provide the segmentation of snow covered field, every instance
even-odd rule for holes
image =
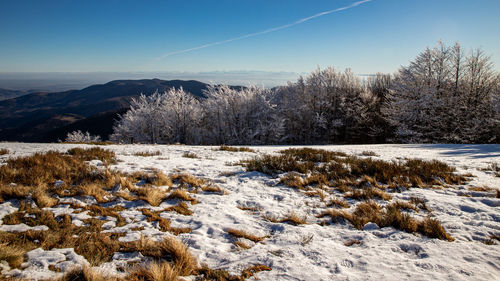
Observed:
[[[445,229],[455,240],[451,242],[408,233],[391,227],[379,228],[375,225],[367,225],[364,230],[358,230],[349,223],[320,224],[320,198],[306,196],[301,192],[278,183],[280,178],[256,172],[248,172],[236,162],[262,154],[277,154],[284,146],[262,146],[250,147],[257,152],[240,152],[218,151],[216,147],[172,145],[109,145],[101,147],[114,151],[119,161],[110,168],[126,172],[156,169],[166,174],[185,173],[208,180],[225,190],[225,194],[202,192],[192,195],[199,203],[188,207],[194,212],[191,216],[168,212],[161,213],[162,217],[170,219],[173,227],[190,227],[193,231],[177,235],[187,245],[200,264],[204,263],[214,269],[224,269],[235,275],[252,265],[261,264],[269,266],[272,270],[257,273],[255,277],[265,280],[500,280],[500,251],[499,240],[493,246],[485,243],[492,235],[500,235],[500,203],[495,190],[500,189],[500,178],[487,168],[493,163],[500,163],[500,145],[362,145],[316,146],[315,148],[338,151],[359,156],[385,160],[415,158],[440,160],[456,168],[458,174],[471,174],[470,181],[466,184],[439,189],[412,188],[401,192],[390,192],[394,200],[416,197],[424,199],[431,211],[431,216],[439,221]],[[3,261],[3,274],[32,279],[42,278],[49,279],[63,274],[53,270],[54,266],[64,271],[76,264],[87,264],[86,260],[71,249],[54,249],[50,251],[38,249],[28,252],[28,261],[23,264],[22,269],[12,269]],[[123,200],[114,202],[127,208],[119,212],[127,221],[128,225],[117,227],[112,217],[102,218],[108,220],[103,227],[109,232],[127,232],[119,241],[131,241],[139,239],[142,235],[157,239],[170,234],[160,231],[156,222],[148,222],[138,209],[146,207],[159,211],[174,204],[166,199],[156,208],[142,201],[129,202]],[[0,143],[0,147],[10,151],[0,157],[2,162],[11,157],[27,156],[37,152],[53,150],[64,152],[73,147],[94,147],[89,145],[56,144]],[[95,268],[107,273],[120,274],[118,268],[130,260],[141,259],[141,254],[124,254],[116,253],[112,260]],[[258,236],[269,236],[256,244],[248,239],[238,238],[250,248],[246,249],[234,245],[235,238],[228,234],[228,229],[239,229]],[[263,217],[283,217],[292,213],[305,218],[307,223],[299,225],[271,222]],[[58,205],[47,209],[55,213],[69,213],[75,225],[85,218],[87,212],[74,213],[66,206]],[[16,211],[18,204],[15,199],[0,204],[0,219]],[[3,225],[0,231],[19,232],[33,228],[26,225]],[[86,197],[73,197],[73,201],[83,205],[96,201]],[[153,156],[135,156],[137,152],[160,152]],[[470,191],[470,187],[490,187],[490,191]],[[428,214],[421,212],[411,212],[412,217],[421,218]],[[374,152],[376,156],[360,156],[367,151]],[[350,210],[354,209],[356,201],[350,200]],[[194,153],[196,157],[185,157],[187,153]],[[97,161],[91,161],[91,165],[102,165]]]

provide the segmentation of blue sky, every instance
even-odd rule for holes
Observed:
[[[373,0],[352,8],[312,19],[306,22],[281,30],[162,58],[166,54],[265,30],[294,22],[321,12],[347,6],[355,2],[350,0],[235,0],[201,1],[103,0],[98,1],[2,0],[0,5],[0,72],[34,72],[181,71],[194,72],[248,70],[271,71],[309,72],[317,67],[333,66],[341,69],[349,67],[356,73],[395,72],[400,65],[405,65],[427,46],[432,46],[440,39],[451,46],[457,40],[466,48],[479,47],[492,56],[496,69],[500,69],[500,18],[500,0]]]

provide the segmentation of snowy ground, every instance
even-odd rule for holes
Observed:
[[[266,264],[273,270],[257,273],[257,277],[261,280],[500,280],[500,246],[482,243],[491,235],[500,235],[500,200],[487,193],[475,193],[466,189],[471,186],[500,188],[500,177],[495,177],[493,172],[480,170],[493,162],[500,163],[500,145],[366,145],[320,146],[316,147],[359,155],[364,151],[374,151],[378,156],[373,157],[388,160],[403,158],[437,159],[457,168],[458,173],[470,173],[474,176],[468,184],[442,189],[425,189],[415,188],[399,193],[392,193],[394,199],[407,199],[411,196],[424,197],[433,214],[456,241],[449,242],[396,230],[391,227],[361,231],[348,224],[319,225],[317,220],[319,198],[307,197],[291,188],[276,184],[279,179],[255,172],[245,172],[241,166],[230,164],[263,153],[274,153],[288,147],[276,146],[251,147],[257,153],[216,151],[216,147],[172,145],[109,145],[102,148],[115,151],[119,162],[111,168],[129,172],[155,168],[167,174],[180,172],[211,180],[227,191],[226,195],[204,193],[194,194],[199,203],[189,207],[195,212],[191,217],[169,212],[161,215],[171,219],[173,226],[190,226],[194,231],[179,236],[189,247],[200,263],[205,263],[212,268],[223,268],[234,274],[254,264]],[[63,269],[73,264],[87,262],[70,249],[46,251],[39,249],[29,253],[28,266],[22,271],[14,272],[26,278],[52,278],[56,273],[48,269],[49,263]],[[152,223],[141,222],[142,215],[133,206],[120,213],[131,220],[135,226],[142,225],[144,230],[131,231],[129,226],[116,228],[111,220],[107,227],[110,232],[127,231],[127,235],[119,239],[134,240],[143,235],[157,237],[163,235]],[[0,143],[0,148],[7,148],[11,154],[0,156],[0,160],[51,150],[64,152],[73,147],[86,145],[52,144]],[[253,247],[247,250],[239,249],[233,244],[234,239],[225,232],[230,228],[241,229],[260,236],[269,235],[260,243],[245,242]],[[273,223],[263,219],[263,214],[283,216],[292,212],[306,217],[308,224],[296,226],[282,223]],[[141,257],[117,254],[112,261],[100,267],[112,273],[119,264],[129,259]],[[16,210],[11,201],[0,204],[0,218]],[[26,231],[26,225],[9,226],[1,225],[1,231]],[[160,151],[161,155],[147,157],[133,156],[135,152]],[[254,212],[241,210],[237,206],[258,207],[262,211]],[[343,243],[357,238],[361,243],[347,246]],[[199,158],[182,157],[185,152],[195,153]],[[64,212],[64,208],[53,208],[53,212]],[[73,214],[76,221],[83,214]],[[167,207],[169,203],[165,202],[159,207]]]

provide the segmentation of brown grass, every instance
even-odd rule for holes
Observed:
[[[377,157],[380,156],[376,153],[372,151],[364,151],[359,155],[364,156],[370,156]]]
[[[270,237],[268,236],[264,236],[260,237],[249,233],[243,230],[240,230],[231,228],[226,230],[227,233],[237,238],[244,238],[254,242],[255,243],[260,242],[266,238]]]
[[[192,205],[197,204],[197,200],[189,195],[187,191],[179,189],[174,189],[167,197],[167,199],[176,199],[185,201],[189,201]]]
[[[199,178],[193,176],[189,174],[173,174],[175,175],[171,175],[171,180],[176,183],[183,187],[190,188],[188,187],[197,188],[202,186],[207,182],[203,179]]]
[[[48,194],[46,190],[42,188],[38,188],[38,189],[34,191],[32,197],[39,208],[52,207],[58,204],[59,200],[48,195]]]
[[[327,204],[326,202],[326,207],[332,208],[330,207],[343,208],[349,208],[349,206],[347,202],[343,199],[337,198],[332,198]]]
[[[327,182],[345,179],[352,183],[364,176],[372,178],[385,185],[401,185],[407,187],[415,186],[422,187],[432,187],[433,185],[454,184],[460,184],[465,182],[466,178],[462,176],[454,174],[455,169],[442,162],[435,160],[428,161],[417,159],[409,159],[404,161],[394,162],[389,162],[381,160],[375,160],[371,158],[361,158],[354,156],[348,156],[342,153],[306,148],[302,149],[290,149],[281,151],[282,155],[265,155],[246,160],[240,162],[248,171],[257,171],[271,175],[274,175],[287,172],[296,172],[302,174],[312,174],[317,173],[325,176]],[[324,163],[320,165],[317,163]]]
[[[494,190],[496,190],[487,186],[477,187],[479,186],[474,186],[466,188],[470,191],[483,192],[489,192]]]
[[[362,229],[365,224],[369,222],[374,222],[380,227],[387,227],[391,226],[397,229],[411,233],[419,232],[420,233],[431,238],[437,238],[443,240],[453,241],[454,239],[446,233],[444,229],[437,220],[427,217],[422,220],[417,220],[405,213],[403,213],[397,204],[390,204],[384,207],[382,207],[373,201],[366,201],[358,204],[355,210],[351,213],[334,209],[327,210],[317,217],[321,217],[330,216],[334,222],[341,220],[342,221],[350,221],[356,229]]]
[[[205,192],[216,193],[220,194],[221,195],[227,194],[227,191],[218,186],[214,185],[205,185],[201,187],[201,190]]]
[[[296,226],[298,225],[307,224],[306,216],[300,216],[294,212],[292,211],[285,215],[283,218],[279,219],[273,216],[264,215],[264,219],[265,219],[271,222],[278,223],[288,223]]]
[[[193,211],[189,209],[188,205],[184,202],[179,202],[177,205],[165,208],[164,211],[168,212],[173,211],[177,212],[179,214],[185,215],[189,216],[193,214]]]
[[[178,268],[172,268],[168,262],[152,262],[148,264],[136,267],[127,277],[127,280],[134,281],[177,281],[179,276]]]
[[[199,159],[200,157],[195,153],[189,152],[185,152],[182,156],[182,157],[195,159]]]
[[[263,271],[269,271],[273,270],[269,267],[265,265],[255,265],[243,270],[241,275],[243,279],[247,279],[253,276],[257,273]]]
[[[111,195],[103,189],[101,184],[99,183],[87,183],[80,186],[79,189],[78,195],[82,195],[91,196],[95,198],[98,203],[105,203],[110,201],[111,199]]]
[[[233,244],[237,247],[241,249],[245,249],[244,250],[252,248],[251,247],[251,246],[242,241],[234,241]]]
[[[0,260],[4,260],[8,263],[10,267],[17,268],[19,268],[22,263],[23,263],[24,259],[25,250],[18,246],[13,245],[9,245],[6,243],[1,243],[0,246]]]
[[[2,202],[9,199],[23,199],[27,197],[32,191],[33,188],[28,186],[13,184],[4,184],[0,183],[0,201]]]
[[[97,160],[101,160],[105,165],[116,163],[115,153],[112,151],[100,148],[101,147],[95,147],[87,149],[80,148],[76,147],[78,148],[73,148],[68,150],[67,153],[68,154],[85,161]]]
[[[273,269],[265,265],[255,265],[248,268],[242,271],[241,275],[230,275],[226,270],[218,269],[212,269],[205,265],[199,270],[202,280],[228,281],[243,281],[253,276],[257,273],[263,271],[269,271]],[[256,281],[258,279],[255,277]]]
[[[159,188],[149,187],[142,187],[144,188],[139,188],[138,187],[137,192],[139,195],[139,199],[141,199],[145,201],[152,206],[159,206],[161,203],[166,197],[166,193],[163,189]]]
[[[172,179],[168,176],[161,172],[157,172],[155,175],[153,181],[152,179],[152,184],[158,186],[167,186],[171,187],[173,184]]]
[[[66,273],[60,278],[57,279],[57,281],[110,281],[114,281],[123,280],[116,277],[108,276],[109,275],[104,275],[86,266],[82,266],[81,268],[76,268]]]
[[[167,231],[172,233],[176,235],[183,233],[188,233],[192,231],[192,229],[187,227],[173,227],[169,224],[171,224],[170,220],[164,218],[160,216],[160,212],[158,212],[152,211],[146,208],[139,209],[145,217],[146,216],[148,222],[157,221],[159,225],[161,231]]]
[[[352,191],[345,194],[344,197],[359,200],[368,200],[376,198],[379,198],[384,200],[389,201],[393,198],[392,197],[391,195],[377,188],[371,187],[372,188],[360,189],[355,189]]]
[[[238,152],[254,152],[256,151],[247,147],[234,147],[230,146],[222,145],[217,149],[220,151]]]
[[[357,245],[361,244],[361,241],[357,239],[352,239],[350,240],[349,240],[345,242],[344,243],[345,246],[349,247],[356,244]]]
[[[5,155],[10,153],[8,149],[3,148],[1,149],[0,150],[0,155]]]
[[[58,180],[62,181],[66,184],[78,184],[97,181],[101,179],[98,173],[92,168],[79,158],[67,156],[57,152],[51,151],[43,154],[35,154],[31,156],[15,158],[9,159],[5,165],[0,166],[0,183],[6,185],[13,183],[20,185],[30,186],[51,185]]]
[[[262,211],[262,208],[255,206],[245,206],[239,205],[236,207],[242,210],[254,212],[258,212]]]
[[[416,197],[412,196],[414,197],[410,197],[410,203],[423,210],[427,210],[425,211],[430,212],[433,211],[426,205],[426,201],[424,198]]]
[[[157,156],[161,155],[161,152],[159,151],[153,151],[155,152],[148,151],[145,151],[141,152],[136,152],[132,154],[135,156],[146,157]]]

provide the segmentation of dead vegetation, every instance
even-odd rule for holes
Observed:
[[[186,152],[181,156],[187,158],[198,159],[200,158],[196,153],[190,152]]]
[[[411,233],[420,233],[430,238],[437,238],[443,240],[451,241],[455,240],[447,233],[438,221],[429,217],[419,220],[413,218],[407,213],[401,211],[403,208],[401,204],[397,202],[382,207],[373,201],[366,201],[358,204],[352,214],[346,211],[335,209],[330,209],[317,216],[320,218],[327,216],[331,217],[332,222],[347,221],[351,223],[356,228],[361,230],[369,221],[375,223],[380,227],[393,227],[397,229]]]
[[[146,157],[158,156],[161,155],[161,151],[144,151],[140,152],[136,152],[132,154],[135,156]]]
[[[221,151],[238,152],[254,152],[256,151],[247,147],[235,147],[223,145],[222,145],[216,150]]]
[[[405,187],[431,187],[435,185],[452,184],[462,184],[467,178],[455,174],[455,169],[442,162],[435,160],[428,161],[417,159],[390,162],[346,155],[346,153],[306,148],[299,149],[289,149],[281,151],[281,155],[264,155],[240,162],[248,171],[257,171],[271,175],[292,172],[296,173],[282,179],[282,182],[293,187],[302,188],[310,183],[304,175],[313,175],[321,178],[312,182],[334,187],[335,182],[343,181],[355,185],[364,177],[372,179],[371,184],[380,184],[392,188],[400,186]]]
[[[161,231],[171,233],[175,235],[190,232],[190,227],[172,227],[169,219],[163,217],[162,212],[174,212],[184,215],[193,215],[185,201],[195,204],[198,202],[187,191],[196,193],[198,189],[207,192],[226,193],[223,189],[205,180],[186,174],[177,174],[168,176],[158,171],[125,174],[88,165],[87,161],[100,160],[107,166],[115,161],[114,153],[97,147],[89,149],[74,148],[65,153],[50,151],[29,156],[9,159],[0,168],[0,200],[18,199],[20,205],[19,210],[3,217],[3,224],[10,225],[25,224],[29,226],[47,226],[48,230],[32,230],[16,233],[0,232],[0,260],[6,260],[12,268],[19,268],[24,261],[27,252],[37,248],[48,250],[56,248],[72,248],[90,262],[93,267],[109,261],[116,252],[139,252],[152,262],[142,263],[131,269],[124,278],[110,277],[85,267],[67,273],[59,280],[178,280],[179,276],[195,275],[204,276],[208,271],[222,273],[222,270],[200,269],[196,261],[183,243],[173,238],[166,238],[159,243],[145,238],[134,242],[121,242],[117,240],[126,233],[103,232],[104,218],[112,218],[116,227],[128,225],[126,219],[119,214],[126,209],[118,204],[111,207],[105,206],[120,197],[129,201],[142,199],[152,206],[158,206],[166,199],[181,200],[177,204],[156,212],[146,208],[139,210],[149,222],[154,222]],[[86,212],[91,218],[83,220],[83,224],[78,226],[74,224],[71,216],[67,214],[56,216],[50,211],[42,208],[66,205],[76,213]],[[62,203],[56,197],[82,196],[94,198],[98,204],[79,205],[75,203]],[[242,280],[266,268],[250,267],[239,276],[230,276]],[[32,199],[36,205],[28,202]],[[141,227],[133,229],[140,231]]]
[[[275,216],[269,215],[264,215],[263,218],[268,221],[275,223],[287,223],[292,225],[299,226],[297,225],[307,224],[307,215],[301,216],[296,213],[292,211],[283,216],[282,218],[279,218]]]
[[[1,149],[0,150],[0,155],[5,155],[10,153],[11,152],[7,149],[3,148]]]
[[[231,228],[226,230],[227,233],[237,238],[244,238],[256,243],[260,242],[266,238],[270,237],[268,236],[257,236],[249,233],[243,230],[240,230]]]

